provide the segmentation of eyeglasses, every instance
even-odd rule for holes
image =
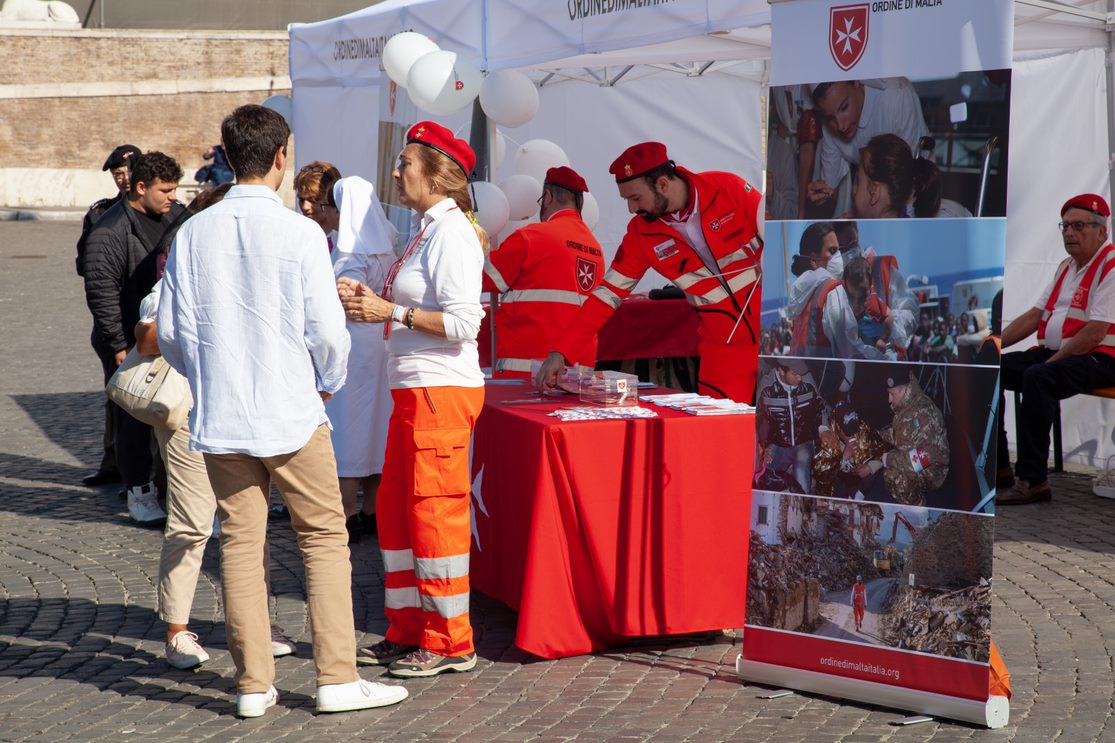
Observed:
[[[328,172],[319,166],[306,165],[299,171],[299,175],[306,174],[325,174]]]
[[[1094,221],[1073,221],[1069,222],[1061,221],[1058,224],[1058,228],[1062,233],[1070,229],[1075,232],[1079,233],[1084,231],[1085,227],[1096,226],[1101,226],[1105,223]]]

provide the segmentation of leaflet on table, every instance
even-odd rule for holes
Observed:
[[[591,407],[580,407],[564,408],[551,412],[549,416],[557,418],[563,422],[599,420],[635,419],[658,418],[657,412],[649,409],[636,406],[593,406]]]
[[[676,393],[674,394],[643,396],[643,400],[659,406],[699,415],[753,414],[755,410],[754,406],[725,399],[719,399],[695,393]]]

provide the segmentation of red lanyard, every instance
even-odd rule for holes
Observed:
[[[429,223],[421,229],[418,235],[402,256],[393,264],[389,270],[385,280],[382,294],[383,298],[389,301],[393,301],[392,292],[393,284],[398,274],[417,248],[421,242]],[[384,331],[383,336],[385,339],[389,338],[394,321],[390,318],[384,322]],[[451,211],[458,207],[453,207],[447,211]]]

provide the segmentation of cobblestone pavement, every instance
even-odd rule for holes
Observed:
[[[272,525],[274,618],[300,644],[298,657],[277,661],[280,705],[259,720],[241,721],[233,717],[232,663],[225,647],[215,545],[210,545],[196,598],[193,627],[214,658],[196,673],[172,670],[162,659],[163,626],[155,618],[155,575],[160,533],[131,525],[115,488],[87,489],[79,481],[98,459],[102,398],[99,366],[87,343],[90,322],[72,260],[76,224],[62,222],[0,222],[0,312],[5,352],[0,359],[0,719],[0,741],[318,741],[345,740],[451,741],[793,741],[826,742],[995,740],[1052,741],[1115,740],[1111,724],[1115,638],[1115,503],[1091,496],[1085,475],[1057,477],[1055,503],[1005,510],[997,520],[994,633],[1011,669],[1015,691],[1011,727],[996,732],[944,721],[898,729],[900,712],[798,694],[767,702],[733,676],[738,647],[730,637],[637,645],[598,655],[551,662],[535,660],[513,647],[515,615],[498,604],[476,595],[473,612],[481,661],[475,673],[406,682],[413,696],[398,707],[352,714],[315,716],[301,564],[288,527]],[[382,568],[371,542],[354,551],[357,629],[371,636],[383,631]]]

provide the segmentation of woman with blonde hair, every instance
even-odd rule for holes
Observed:
[[[382,333],[371,324],[349,321],[348,330],[352,343],[348,362],[346,384],[325,406],[331,425],[340,487],[350,545],[375,530],[375,503],[384,461],[388,425],[392,406],[387,380],[386,349]],[[387,220],[372,183],[360,177],[341,178],[338,168],[328,163],[315,161],[302,169],[294,181],[300,210],[326,231],[336,279],[348,278],[381,292],[388,271],[395,260],[394,247],[397,231]],[[363,489],[363,505],[357,510],[357,492]]]
[[[475,221],[467,179],[477,160],[469,145],[435,122],[422,122],[412,127],[393,174],[401,202],[415,211],[411,242],[388,274],[381,297],[362,283],[342,278],[338,285],[349,321],[383,323],[383,335],[387,338],[389,377],[394,406],[388,435],[386,461],[377,504],[378,527],[386,574],[385,607],[390,626],[383,641],[358,650],[358,663],[385,666],[394,677],[422,677],[470,670],[477,664],[469,615],[470,488],[469,449],[472,432],[484,401],[484,379],[479,363],[476,339],[483,313],[480,300],[487,236]]]

